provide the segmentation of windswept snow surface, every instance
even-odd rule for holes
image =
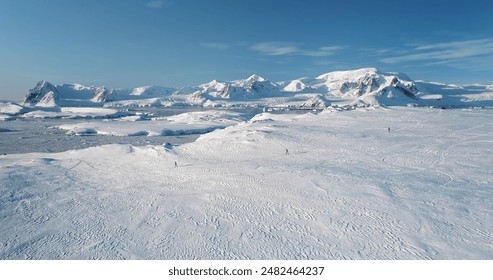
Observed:
[[[0,259],[493,259],[493,126],[491,109],[444,110],[423,108],[381,108],[347,111],[327,110],[319,114],[289,115],[260,114],[248,121],[203,135],[195,142],[168,149],[161,146],[134,147],[129,145],[109,145],[58,153],[31,153],[0,156]]]

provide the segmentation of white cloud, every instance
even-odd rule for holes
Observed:
[[[483,39],[479,40],[472,40],[448,42],[429,44],[418,46],[411,50],[406,54],[399,56],[394,56],[382,59],[381,61],[385,63],[393,63],[417,61],[425,60],[435,62],[445,62],[450,60],[465,59],[481,56],[493,56],[493,39]]]
[[[344,48],[339,46],[327,46],[321,47],[315,50],[307,50],[299,48],[296,44],[292,43],[284,42],[265,42],[261,43],[257,43],[250,48],[262,54],[267,55],[273,56],[290,55],[296,55],[316,57],[320,57],[329,56]]]
[[[381,56],[387,54],[392,53],[393,49],[387,48],[360,48],[358,49],[366,55],[377,56]]]
[[[314,51],[312,51],[306,50],[301,52],[302,55],[317,57],[321,57],[328,56],[335,54],[338,51],[344,48],[340,46],[327,46],[325,47],[321,47],[318,49]]]
[[[252,49],[263,54],[275,56],[293,54],[299,52],[298,46],[297,48],[293,43],[272,42],[266,42],[262,43],[259,43],[252,46]]]
[[[200,43],[200,46],[207,48],[215,49],[220,50],[225,50],[231,48],[231,45],[223,43],[213,42],[202,42],[204,43]]]
[[[146,3],[147,6],[153,8],[161,8],[166,4],[170,4],[170,2],[169,1],[161,0],[152,0],[154,1],[150,1]]]

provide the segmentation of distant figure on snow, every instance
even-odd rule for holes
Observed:
[[[179,166],[178,165],[176,161],[174,163],[175,168]]]
[[[289,152],[287,148],[286,147],[285,154],[288,155],[289,155]]]
[[[388,131],[389,133],[391,129],[389,128],[391,127],[388,127]]]

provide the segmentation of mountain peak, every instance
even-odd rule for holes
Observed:
[[[33,105],[36,104],[42,100],[49,92],[52,100],[53,99],[57,96],[56,95],[57,91],[56,86],[44,80],[40,80],[33,89],[30,89],[28,94],[24,100],[24,104],[25,103]]]
[[[380,71],[376,68],[361,68],[359,69],[352,70],[338,71],[334,71],[323,74],[318,76],[316,79],[335,79],[348,78],[352,78],[370,75],[376,75],[380,74]]]
[[[42,80],[38,82],[33,90],[37,90],[47,88],[55,88],[55,86],[47,81],[46,80]]]
[[[261,82],[267,80],[262,77],[256,74],[251,75],[248,79],[247,77],[246,81],[254,82],[252,81]]]
[[[250,88],[255,84],[258,83],[270,83],[268,80],[258,75],[254,74],[252,75],[246,79],[239,80],[235,81],[232,82],[233,85],[241,87]]]

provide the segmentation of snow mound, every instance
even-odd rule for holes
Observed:
[[[47,118],[71,118],[75,119],[80,118],[116,118],[126,116],[130,113],[120,111],[113,109],[104,108],[84,107],[56,107],[54,108],[45,108],[41,110],[33,110],[23,114],[19,117],[26,118],[40,118],[38,119]],[[37,109],[41,109],[38,106]]]
[[[67,131],[66,133],[70,135],[92,135],[97,134],[102,135],[125,136],[161,136],[180,135],[201,134],[224,128],[246,120],[242,114],[223,111],[206,111],[202,112],[190,112],[164,118],[153,118],[146,120],[134,121],[138,119],[134,117],[127,117],[100,122],[86,122],[65,124],[57,126],[57,128]]]
[[[24,111],[24,107],[20,105],[9,102],[0,102],[0,114],[15,115],[17,115]]]

